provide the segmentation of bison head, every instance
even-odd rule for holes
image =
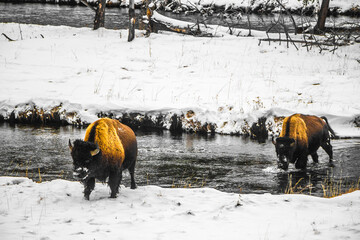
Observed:
[[[286,170],[288,169],[289,162],[293,162],[293,154],[295,150],[295,141],[293,138],[285,137],[278,137],[275,142],[273,139],[274,146],[275,145],[277,156],[279,160],[278,162],[278,166],[283,169]]]
[[[71,142],[69,138],[69,147],[70,149],[74,167],[74,174],[82,180],[84,180],[88,177],[90,173],[90,169],[92,169],[94,165],[96,165],[98,155],[99,155],[100,150],[97,144],[80,140],[75,140],[72,146]]]

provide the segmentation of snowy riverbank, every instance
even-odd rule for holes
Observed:
[[[166,189],[154,186],[141,186],[135,190],[122,186],[117,199],[108,199],[109,189],[105,185],[97,184],[90,201],[85,201],[82,197],[82,185],[77,182],[71,182],[63,180],[55,180],[50,182],[36,183],[26,178],[0,177],[0,213],[1,239],[8,239],[139,239],[243,239],[355,239],[360,230],[360,191],[355,192],[330,199],[301,195],[239,194],[226,193],[207,188],[197,189]]]
[[[77,28],[0,23],[0,31],[16,41],[9,41],[2,35],[0,39],[0,115],[4,119],[53,118],[71,123],[90,123],[102,115],[121,119],[132,114],[132,120],[145,121],[163,128],[179,125],[183,129],[197,131],[202,130],[228,134],[247,134],[251,125],[261,117],[267,117],[266,125],[270,133],[278,133],[282,117],[297,112],[328,117],[331,126],[341,136],[360,136],[360,129],[353,123],[360,114],[360,63],[360,49],[357,43],[341,47],[333,54],[327,51],[321,53],[315,47],[308,51],[303,46],[297,50],[291,45],[288,49],[285,44],[263,43],[258,47],[259,39],[266,33],[253,31],[254,37],[237,37],[228,35],[225,28],[215,28],[216,33],[225,36],[214,38],[198,38],[171,33],[153,34],[149,38],[144,37],[142,32],[138,32],[135,41],[127,43],[127,30],[110,30],[102,29],[95,31],[88,28]],[[243,30],[240,34],[247,35],[247,30]]]

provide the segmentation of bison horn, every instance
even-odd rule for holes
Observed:
[[[274,140],[274,136],[272,136],[272,142],[275,146],[276,145],[276,141]]]
[[[99,147],[98,149],[97,147],[95,150],[90,151],[91,156],[93,156],[97,155],[100,151]]]
[[[71,152],[73,148],[73,147],[71,143],[71,140],[69,138],[69,148]]]

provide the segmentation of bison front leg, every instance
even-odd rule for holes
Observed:
[[[298,169],[304,169],[302,170],[306,169],[308,158],[306,153],[302,153],[298,159],[295,164],[295,168]]]
[[[111,193],[110,198],[116,198],[119,191],[119,187],[122,180],[122,171],[118,170],[119,171],[112,171],[110,172],[108,184],[111,190]]]
[[[95,186],[95,178],[89,178],[84,181],[84,198],[87,200],[89,200],[90,193],[91,193]]]

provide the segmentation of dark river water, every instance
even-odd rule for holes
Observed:
[[[53,26],[63,25],[75,27],[93,27],[93,23],[95,14],[92,10],[84,6],[75,6],[52,4],[24,3],[20,4],[4,3],[0,2],[0,22],[11,22],[46,25],[55,25]],[[216,15],[208,17],[204,17],[197,14],[191,14],[187,15],[183,13],[179,14],[175,14],[171,12],[160,12],[169,17],[190,22],[204,22],[207,24],[211,24],[227,26],[235,26],[239,28],[248,28],[248,20],[246,14],[239,18],[236,16],[229,16],[225,17]],[[122,8],[106,8],[105,17],[105,28],[112,29],[124,29],[128,28],[128,9]],[[266,30],[276,22],[279,18],[279,14],[261,15],[250,14],[249,17],[252,29],[259,30]],[[329,17],[326,21],[330,23],[353,22],[359,23],[359,19],[342,16],[337,17]],[[314,21],[314,18],[295,16],[293,17],[298,25],[303,22]],[[291,32],[293,30],[293,25],[289,17],[285,16],[283,22]],[[283,28],[277,23],[271,32],[283,31]],[[141,16],[140,10],[136,10],[136,15]]]
[[[320,163],[316,165],[310,163],[306,171],[299,171],[292,168],[285,172],[277,168],[274,146],[269,142],[261,144],[240,137],[216,135],[207,137],[190,134],[184,134],[176,136],[171,135],[168,131],[158,133],[137,132],[139,155],[136,170],[137,185],[158,185],[164,187],[210,187],[229,192],[256,193],[284,193],[291,179],[292,186],[298,182],[299,191],[309,192],[312,185],[311,194],[322,196],[322,187],[329,182],[345,187],[359,181],[360,173],[360,139],[333,140],[335,168],[328,167],[328,157],[322,149],[318,150]],[[72,161],[67,144],[69,138],[73,140],[84,137],[85,130],[72,127],[49,128],[47,127],[11,126],[3,122],[0,126],[0,176],[26,176],[38,181],[40,175],[43,182],[59,178],[63,179],[74,180],[72,172]],[[12,22],[48,25],[64,25],[76,27],[93,27],[94,13],[86,7],[49,4],[22,4],[0,3],[0,22]],[[106,13],[105,27],[111,29],[127,28],[128,10],[120,8],[107,8]],[[261,20],[257,15],[250,15],[252,28],[263,30],[278,16],[266,16]],[[163,13],[167,16],[193,22],[205,20],[201,16],[180,14]],[[218,17],[207,18],[207,23],[214,24],[220,24],[222,20]],[[240,27],[247,27],[247,21],[244,16],[241,21],[231,19],[227,21],[236,21]],[[125,173],[123,183],[129,187],[129,173]],[[336,21],[345,22],[352,18],[340,17]],[[291,23],[287,19],[287,24],[291,27]]]
[[[299,181],[298,186],[305,189],[304,193],[309,192],[308,185],[312,184],[311,194],[322,196],[322,186],[328,182],[336,184],[341,184],[343,188],[359,181],[360,173],[360,139],[347,139],[333,140],[335,168],[329,167],[327,154],[321,149],[318,150],[320,164],[314,165],[310,160],[306,171],[295,170],[291,165],[288,171],[279,170],[277,167],[274,147],[270,141],[263,144],[239,137],[222,135],[208,136],[201,136],[192,134],[172,135],[167,131],[155,133],[136,132],[139,149],[139,155],[136,170],[136,178],[138,185],[157,185],[163,187],[210,187],[227,192],[244,193],[284,193],[291,178],[292,185]],[[68,139],[76,140],[85,136],[85,130],[70,126],[57,128],[45,127],[34,127],[22,125],[11,126],[4,122],[0,126],[0,176],[26,176],[38,182],[40,174],[42,181],[49,181],[55,179],[64,179],[73,180],[72,162],[68,146]],[[124,174],[123,183],[126,187],[130,187],[130,177],[127,170]]]

